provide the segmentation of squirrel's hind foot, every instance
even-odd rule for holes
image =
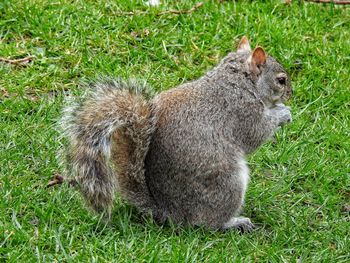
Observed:
[[[226,230],[231,229],[233,228],[238,230],[241,233],[248,233],[253,231],[256,227],[251,221],[249,218],[245,217],[232,217],[230,220],[223,225],[222,230]]]

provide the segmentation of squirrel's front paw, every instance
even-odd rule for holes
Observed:
[[[278,126],[283,126],[283,125],[292,121],[292,118],[291,111],[290,107],[286,106],[283,104],[278,104],[273,110],[278,120]]]

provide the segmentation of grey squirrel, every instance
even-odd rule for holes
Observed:
[[[150,213],[160,224],[168,219],[177,224],[202,225],[212,229],[222,229],[237,228],[243,230],[250,230],[254,227],[249,218],[239,217],[249,179],[249,171],[244,157],[255,150],[265,141],[282,125],[291,121],[290,108],[283,104],[291,95],[290,79],[283,67],[260,47],[251,50],[248,39],[244,36],[239,44],[237,52],[230,53],[214,68],[198,79],[161,93],[153,98],[147,98],[145,85],[132,81],[124,81],[119,79],[104,81],[95,84],[91,92],[79,102],[65,109],[62,124],[68,143],[66,151],[67,170],[74,175],[87,202],[95,211],[110,213],[116,192],[144,213]]]

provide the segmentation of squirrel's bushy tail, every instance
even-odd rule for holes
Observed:
[[[141,210],[148,210],[152,211],[153,203],[146,184],[144,174],[144,162],[148,149],[154,125],[151,113],[151,106],[143,95],[144,85],[131,81],[125,82],[118,79],[96,83],[82,100],[65,109],[61,124],[68,142],[68,146],[65,153],[68,171],[74,175],[88,204],[97,212],[110,212],[116,190],[120,191],[122,196]]]

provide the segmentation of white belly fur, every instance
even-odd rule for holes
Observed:
[[[249,169],[245,160],[242,156],[241,158],[238,159],[237,163],[239,172],[238,173],[240,179],[242,183],[243,195],[244,197],[249,181]]]

